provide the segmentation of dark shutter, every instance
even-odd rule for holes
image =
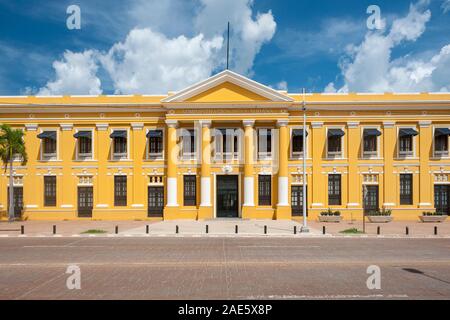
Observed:
[[[196,204],[196,176],[194,175],[184,175],[184,206],[195,206]]]
[[[409,205],[413,204],[413,175],[411,174],[400,174],[400,204],[403,205]]]
[[[341,175],[339,174],[331,174],[329,175],[328,176],[328,204],[331,205],[341,205]]]
[[[126,206],[127,204],[127,176],[114,176],[114,205],[117,206]]]
[[[273,178],[269,175],[259,175],[258,178],[258,202],[260,206],[266,206],[271,205],[271,178]]]
[[[56,206],[56,176],[44,176],[44,206]]]

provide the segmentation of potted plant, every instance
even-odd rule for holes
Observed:
[[[341,213],[338,211],[333,211],[330,209],[329,209],[326,211],[321,212],[318,218],[319,218],[319,222],[333,222],[337,223],[341,221],[342,219]]]
[[[374,223],[385,223],[390,222],[393,220],[392,215],[392,211],[389,209],[382,208],[384,209],[379,210],[379,209],[371,211],[366,213],[366,215],[368,218],[369,222]]]
[[[443,222],[447,219],[448,215],[442,212],[423,212],[421,216],[419,216],[420,220],[423,222],[431,222],[438,223]]]

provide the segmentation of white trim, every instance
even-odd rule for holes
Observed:
[[[49,131],[53,131],[56,132],[56,154],[55,158],[45,159],[44,158],[44,139],[37,138],[40,140],[40,160],[41,162],[45,162],[60,161],[59,156],[59,143],[60,139],[59,128],[52,127],[46,128],[47,127],[43,128],[40,128],[39,133],[39,134],[45,132]]]
[[[60,125],[61,131],[71,131],[73,128],[73,123],[61,123]]]
[[[157,125],[150,127],[146,127],[145,132],[146,145],[145,150],[145,160],[148,161],[164,161],[165,157],[166,131],[165,127],[159,127]],[[150,140],[147,136],[148,132],[152,130],[161,130],[163,135],[162,138],[162,150],[161,155],[156,154],[154,157],[151,157],[149,153],[149,149],[150,143],[149,145]]]
[[[175,177],[167,177],[167,202],[166,207],[178,207],[177,196],[177,178]]]
[[[294,99],[271,88],[233,72],[229,70],[225,70],[205,80],[199,82],[161,100],[162,103],[183,102],[188,99],[208,90],[225,82],[229,82],[246,89],[275,102],[294,102]]]
[[[111,127],[111,128],[109,132],[110,147],[111,145],[110,152],[110,161],[131,161],[130,156],[130,128],[126,127]],[[126,137],[127,143],[127,150],[126,158],[115,158],[114,142],[112,137],[111,139],[110,135],[115,131],[126,131],[127,133],[127,139]]]
[[[416,140],[417,136],[412,136],[412,152],[408,154],[408,153],[404,154],[400,154],[400,137],[399,135],[400,129],[414,129],[414,130],[419,132],[420,135],[420,133],[416,126],[412,125],[399,125],[397,126],[396,135],[397,146],[396,151],[396,160],[403,160],[407,159],[411,160],[415,158],[416,158]]]
[[[91,133],[91,156],[89,159],[88,157],[84,158],[80,158],[79,147],[79,142],[77,138],[73,138],[77,141],[75,143],[76,157],[76,161],[96,161],[95,158],[95,154],[94,150],[95,148],[94,135],[95,129],[93,128],[81,128],[81,127],[75,129],[75,133],[77,133],[81,131],[90,131]]]
[[[380,138],[383,134],[383,132],[380,127],[379,125],[362,125],[360,134],[361,140],[361,148],[360,158],[364,160],[379,160],[380,158],[380,151],[381,149]],[[375,129],[379,130],[382,134],[382,135],[375,137],[377,138],[376,155],[374,156],[365,156],[364,143],[364,130],[366,129]]]
[[[288,198],[289,194],[289,178],[287,177],[278,177],[278,202],[277,206],[289,206],[289,202]]]
[[[37,131],[38,127],[38,124],[34,123],[26,123],[25,126],[26,130],[29,131]]]
[[[251,206],[249,207],[255,206],[254,197],[255,190],[254,189],[254,180],[255,180],[254,176],[250,176],[252,177],[244,177],[244,202],[243,206]]]
[[[289,144],[290,148],[289,161],[295,161],[302,160],[303,156],[303,154],[306,150],[306,155],[305,155],[307,160],[311,160],[311,158],[309,158],[309,141],[311,137],[312,133],[311,134],[312,130],[308,130],[310,129],[307,124],[306,128],[306,132],[308,135],[305,140],[306,140],[306,146],[303,146],[303,152],[296,154],[294,154],[293,149],[293,136],[292,134],[293,130],[303,130],[303,125],[297,125],[289,127]]]
[[[211,177],[201,177],[201,200],[200,207],[209,207],[212,205],[211,202]]]
[[[98,131],[104,131],[108,129],[109,124],[107,123],[96,123],[96,127]]]
[[[435,129],[438,128],[449,128],[449,125],[434,125],[432,128],[432,151],[433,159],[438,159],[438,160],[442,159],[446,159],[450,158],[450,136],[447,136],[448,139],[447,144],[447,152],[442,152],[442,154],[436,154],[435,147]]]
[[[345,125],[337,126],[332,125],[330,126],[326,126],[325,139],[326,140],[325,144],[326,156],[326,160],[344,160],[345,158],[345,135],[340,137],[341,145],[341,149],[340,154],[339,156],[337,152],[336,155],[334,155],[330,154],[328,148],[328,130],[331,129],[338,129],[343,130],[344,134],[348,134],[345,129]]]

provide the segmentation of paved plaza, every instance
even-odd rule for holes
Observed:
[[[237,237],[241,236],[284,237],[382,237],[450,237],[450,220],[443,223],[424,223],[417,221],[410,221],[406,222],[398,221],[378,224],[372,223],[365,223],[365,234],[355,234],[341,233],[345,230],[352,229],[363,230],[363,221],[343,221],[339,223],[321,223],[314,221],[308,222],[309,234],[300,233],[302,225],[301,221],[285,220],[264,220],[216,219],[214,220],[195,221],[187,220],[152,221],[34,221],[0,222],[0,237],[64,236],[95,236],[99,237],[114,236],[226,236]],[[24,231],[21,235],[22,226]],[[408,235],[405,233],[408,228]]]

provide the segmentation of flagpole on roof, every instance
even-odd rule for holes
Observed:
[[[230,24],[228,21],[227,30],[227,57],[226,68],[228,71],[229,67],[229,44],[230,28]]]

